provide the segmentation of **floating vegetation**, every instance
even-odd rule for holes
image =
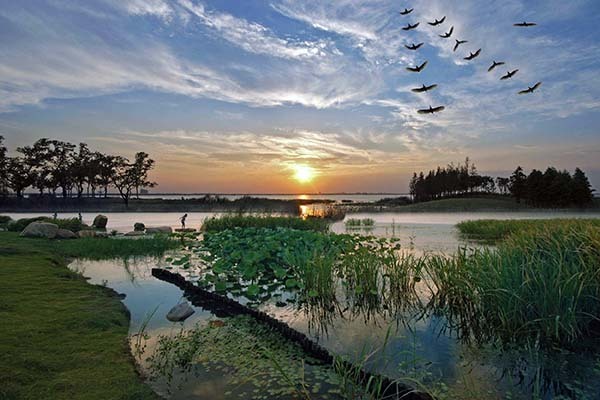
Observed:
[[[204,221],[201,229],[206,232],[216,232],[236,228],[268,228],[272,229],[277,227],[301,230],[310,230],[320,232],[327,232],[329,229],[329,222],[323,219],[313,218],[304,219],[296,217],[261,216],[241,215],[225,215],[225,216],[210,218]]]
[[[301,348],[248,316],[239,316],[211,322],[195,329],[180,332],[173,336],[161,336],[158,341],[157,351],[149,358],[150,371],[154,379],[165,378],[170,385],[177,384],[174,380],[179,371],[192,371],[194,366],[200,365],[209,370],[216,370],[231,377],[229,384],[232,388],[228,395],[241,398],[264,399],[292,398],[301,399],[309,399],[318,394],[318,399],[341,398],[340,379],[332,368],[315,359],[307,358]]]

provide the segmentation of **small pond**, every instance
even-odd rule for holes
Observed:
[[[292,303],[281,306],[268,302],[261,307],[264,311],[317,341],[331,352],[361,361],[365,354],[373,354],[364,364],[371,370],[384,373],[391,377],[407,377],[443,388],[444,392],[464,398],[531,398],[532,393],[540,393],[543,399],[574,398],[597,398],[600,391],[600,363],[597,350],[585,355],[565,352],[554,354],[539,354],[535,351],[498,354],[490,349],[470,346],[461,342],[454,334],[443,329],[445,322],[442,317],[415,315],[410,311],[390,319],[384,312],[366,312],[336,314],[332,317],[324,317],[318,310],[312,314]],[[169,266],[165,259],[140,258],[135,260],[92,261],[76,260],[69,267],[90,278],[90,283],[106,285],[125,295],[124,303],[131,313],[132,348],[143,368],[149,367],[145,359],[154,353],[159,335],[174,336],[184,330],[207,325],[218,318],[208,310],[195,306],[195,314],[183,323],[172,323],[165,318],[167,311],[182,299],[182,291],[173,285],[153,278],[151,268]],[[394,213],[352,214],[352,218],[370,218],[374,220],[373,226],[357,232],[389,237],[397,237],[404,248],[418,254],[429,252],[453,252],[460,246],[477,246],[460,238],[453,225],[462,220],[486,218],[499,219],[518,218],[595,217],[599,214],[557,213],[425,213],[403,214]],[[169,384],[160,379],[151,383],[157,392],[174,399],[286,398],[269,394],[252,381],[240,382],[219,368],[205,368],[198,366],[178,377],[177,384]],[[140,220],[149,225],[163,225],[176,218],[177,214],[161,213],[127,215],[121,214],[110,215],[109,220],[115,228]],[[341,220],[332,225],[333,232],[342,233],[349,231]],[[324,385],[314,398],[335,397]],[[138,341],[135,336],[143,329],[146,339]],[[197,271],[182,271],[195,280]],[[195,216],[198,221],[212,215],[204,214]],[[316,367],[305,365],[307,375]],[[570,396],[560,397],[557,393],[565,393],[565,386]],[[598,343],[591,343],[590,348],[598,349]],[[84,214],[84,219],[93,217]]]

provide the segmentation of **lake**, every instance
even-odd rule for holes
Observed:
[[[329,319],[324,325],[315,324],[314,316],[291,305],[277,307],[268,302],[262,309],[312,338],[336,354],[353,357],[365,349],[377,355],[369,362],[369,368],[396,377],[412,367],[427,375],[424,379],[435,379],[456,392],[484,394],[486,398],[501,398],[509,394],[514,398],[527,398],[532,390],[530,386],[548,366],[541,362],[527,369],[515,370],[515,359],[498,355],[483,348],[474,349],[458,340],[452,333],[443,331],[444,321],[434,315],[419,319],[409,313],[393,320],[381,314],[366,315],[359,313],[350,317]],[[153,352],[158,335],[174,335],[182,329],[193,328],[197,324],[204,325],[215,316],[209,311],[195,306],[196,313],[183,324],[168,322],[165,317],[169,309],[181,300],[182,292],[176,287],[152,277],[151,268],[168,266],[164,260],[143,258],[136,260],[94,261],[76,260],[69,267],[91,278],[91,283],[104,284],[127,296],[123,302],[131,312],[130,334],[135,334],[147,322],[146,332],[149,336],[141,361]],[[399,238],[403,247],[416,254],[431,252],[452,253],[460,246],[479,246],[462,239],[453,225],[463,220],[477,219],[586,218],[599,218],[600,214],[569,212],[488,212],[482,213],[363,213],[350,215],[345,218],[372,218],[375,222],[371,229],[349,231]],[[225,393],[231,389],[230,377],[215,370],[205,370],[201,368],[196,370],[169,393],[164,381],[152,383],[156,390],[175,399],[225,399],[232,397]],[[578,386],[592,397],[598,392],[600,380],[594,372],[594,358],[566,355],[559,360],[562,364],[555,373],[557,382]],[[176,227],[179,214],[171,213],[109,213],[109,229],[124,231],[130,230],[134,222],[143,222],[148,226],[168,225]],[[209,213],[190,213],[188,226],[198,227],[204,219],[214,216]],[[338,233],[348,232],[343,221],[332,224],[331,230]],[[543,398],[554,399],[552,386],[555,382],[550,382]],[[247,385],[240,388],[242,395],[251,393],[257,388]],[[83,214],[84,221],[89,222],[95,214]],[[536,359],[537,354],[517,356]],[[195,272],[186,271],[192,278]],[[391,339],[385,340],[389,331]]]

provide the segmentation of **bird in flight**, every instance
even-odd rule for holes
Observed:
[[[412,90],[410,91],[417,93],[421,93],[426,92],[435,88],[439,85],[435,84],[434,84],[427,86],[424,83],[423,86],[419,88],[410,89]]]
[[[504,62],[497,62],[494,60],[492,65],[488,68],[488,72],[490,72],[498,66],[503,65],[506,63]]]
[[[469,42],[466,40],[461,40],[455,39],[456,43],[454,47],[453,51],[456,51],[460,45]]]
[[[470,51],[470,55],[466,57],[464,57],[464,60],[468,60],[468,61],[472,60],[480,55],[482,49],[481,48],[474,52],[475,53],[471,52]]]
[[[439,35],[440,37],[445,38],[450,38],[453,32],[454,28],[453,25],[448,32],[443,35]]]
[[[428,22],[428,24],[432,26],[436,26],[441,24],[445,21],[446,17],[445,15],[444,17],[438,20],[436,18],[434,22]]]
[[[422,42],[418,44],[405,45],[406,48],[410,50],[416,50],[420,48],[424,43]]]
[[[413,67],[409,67],[405,68],[409,71],[414,72],[420,72],[425,68],[428,63],[428,61],[426,61],[421,64],[421,65]]]
[[[529,89],[519,91],[518,94],[525,94],[532,93],[536,90],[541,86],[542,82],[537,82],[534,86],[530,87],[527,88]]]
[[[507,74],[501,77],[500,80],[506,80],[511,78],[520,70],[516,69],[512,71],[508,71]]]
[[[420,23],[418,22],[413,25],[412,26],[409,22],[409,24],[406,25],[408,26],[401,28],[406,31],[414,29],[418,27]]]
[[[523,23],[518,23],[512,24],[516,27],[528,27],[535,26],[538,24],[531,22],[521,22]]]
[[[431,106],[427,109],[419,109],[418,112],[420,114],[432,114],[443,111],[445,108],[444,106],[440,106],[433,108]]]
[[[403,12],[402,10],[400,13],[402,15],[407,15],[411,13],[414,9],[413,8],[409,9],[405,8]]]

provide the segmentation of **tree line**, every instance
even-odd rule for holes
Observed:
[[[41,196],[46,194],[65,197],[107,197],[110,186],[115,188],[127,206],[133,193],[139,197],[140,188],[157,186],[155,182],[149,180],[148,175],[149,171],[154,168],[155,163],[146,152],[138,152],[132,161],[124,157],[93,151],[84,142],[77,145],[68,142],[43,138],[38,140],[30,146],[18,147],[15,156],[10,157],[4,143],[4,137],[0,136],[0,196],[7,196],[11,192],[20,198],[24,197],[25,190],[29,188],[36,189]]]
[[[521,167],[517,168],[510,177],[493,177],[479,174],[475,165],[467,158],[463,164],[456,165],[452,164],[427,172],[414,173],[409,186],[414,201],[419,202],[445,198],[462,196],[475,193],[481,193],[509,195],[515,198],[517,202],[523,202],[538,207],[563,207],[572,205],[585,206],[593,201],[593,191],[586,175],[581,169],[577,168],[572,176],[567,170],[560,171],[553,167],[548,167],[544,173],[535,169],[527,176]]]

